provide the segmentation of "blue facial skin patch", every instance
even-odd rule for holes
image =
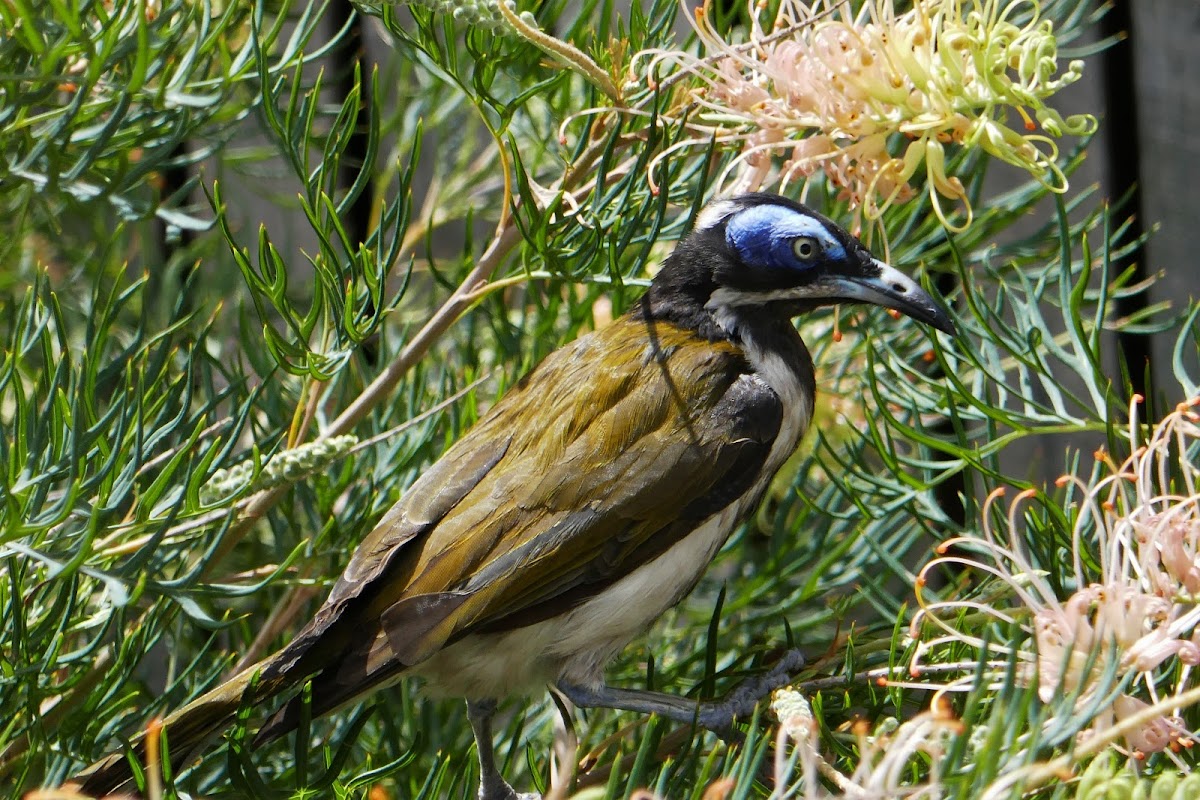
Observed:
[[[726,241],[746,263],[776,268],[797,270],[811,268],[820,261],[829,260],[837,261],[845,258],[845,249],[821,221],[788,208],[775,205],[759,205],[737,212],[726,224]],[[810,236],[820,244],[823,254],[810,261],[801,260],[793,253],[792,242],[799,236]]]

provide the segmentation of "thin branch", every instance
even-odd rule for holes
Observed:
[[[585,78],[602,91],[615,103],[621,104],[620,91],[611,78],[595,61],[573,45],[550,35],[536,27],[528,24],[512,9],[501,0],[494,5],[513,31],[526,40]]]
[[[309,584],[300,584],[292,587],[282,601],[278,604],[264,623],[248,649],[234,666],[226,674],[226,678],[232,677],[258,661],[274,639],[291,625],[294,618],[305,606],[308,601],[318,593],[320,586]]]

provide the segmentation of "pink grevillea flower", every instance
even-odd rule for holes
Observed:
[[[1193,669],[1200,661],[1200,490],[1200,401],[1198,397],[1180,405],[1151,431],[1147,442],[1140,443],[1135,401],[1131,407],[1128,437],[1131,456],[1118,466],[1104,451],[1097,452],[1097,469],[1091,484],[1069,475],[1059,480],[1059,486],[1076,485],[1083,495],[1075,511],[1072,537],[1073,591],[1061,598],[1023,549],[1020,525],[1022,503],[1037,493],[1023,491],[1009,507],[1006,537],[993,530],[988,511],[1004,491],[993,492],[985,506],[982,536],[962,536],[944,543],[918,576],[917,594],[921,607],[909,631],[917,643],[911,665],[914,676],[949,643],[983,647],[980,631],[993,620],[1023,626],[1032,636],[1020,645],[989,644],[988,680],[1001,682],[1008,655],[1024,666],[1018,678],[1037,685],[1040,698],[1047,704],[1075,697],[1075,712],[1091,711],[1091,730],[1100,731],[1131,721],[1122,736],[1134,756],[1190,744],[1197,737],[1182,726],[1170,701],[1190,688]],[[1006,590],[988,600],[927,600],[922,590],[928,571],[945,564],[973,569],[999,579]],[[1138,722],[1149,703],[1174,712]],[[1114,679],[1127,689],[1108,702]],[[974,679],[964,677],[951,688],[968,688]],[[939,633],[934,638],[919,639],[930,626]],[[978,665],[964,662],[966,676]]]
[[[976,147],[1025,170],[1057,193],[1067,188],[1054,139],[1066,133],[1081,135],[1095,130],[1094,116],[1063,117],[1045,103],[1056,91],[1080,78],[1083,62],[1073,61],[1060,74],[1052,22],[1042,18],[1039,0],[914,0],[910,9],[898,14],[890,0],[867,0],[855,14],[842,0],[781,0],[772,14],[762,0],[750,0],[752,25],[743,44],[734,44],[713,26],[708,0],[690,18],[706,53],[701,57],[674,50],[652,50],[638,55],[651,82],[663,85],[692,76],[697,84],[678,111],[687,113],[694,136],[667,151],[719,142],[740,147],[740,154],[720,179],[725,190],[746,190],[786,185],[821,171],[862,218],[876,220],[889,205],[914,197],[913,178],[923,175],[936,212],[946,226],[960,230],[971,221],[971,209],[962,181],[952,173],[950,159],[956,149]],[[946,198],[963,208],[961,223],[952,224],[942,202]]]

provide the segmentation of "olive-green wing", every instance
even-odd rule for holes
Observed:
[[[300,678],[325,667],[332,656],[344,649],[355,636],[356,621],[365,597],[377,588],[379,579],[393,569],[405,552],[405,546],[427,534],[504,458],[511,437],[500,432],[490,437],[480,424],[476,436],[461,441],[423,474],[385,515],[354,552],[327,599],[304,629],[264,668],[264,679],[290,673]]]
[[[746,362],[733,345],[696,340],[690,333],[659,324],[649,338],[642,322],[626,318],[553,354],[419,480],[359,548],[324,608],[289,649],[306,659],[304,673],[339,664],[338,673],[359,677],[334,693],[351,696],[385,672],[422,661],[449,641],[475,630],[516,625],[568,603],[579,603],[662,551],[702,520],[741,495],[756,478],[781,422],[779,399],[761,380],[746,373]]]
[[[779,427],[782,413],[779,398],[757,377],[747,374],[746,362],[735,347],[669,335],[661,359],[654,357],[643,336],[637,346],[608,345],[603,367],[587,364],[558,374],[567,383],[544,387],[533,381],[522,390],[542,400],[525,406],[529,416],[508,421],[515,430],[505,456],[424,539],[421,554],[402,590],[385,590],[372,597],[367,617],[380,620],[380,629],[366,656],[367,675],[390,663],[417,664],[452,640],[475,630],[509,627],[583,601],[662,551],[741,494],[756,480]],[[603,386],[623,385],[621,392],[604,393]]]
[[[490,502],[479,487],[504,458],[526,458],[535,444],[530,430],[544,430],[539,424],[524,432],[511,422],[537,416],[561,420],[573,413],[576,424],[586,425],[589,415],[602,413],[606,406],[602,399],[579,407],[576,383],[556,380],[553,376],[571,372],[574,378],[596,367],[609,345],[602,332],[581,338],[555,352],[507,393],[495,406],[412,485],[356,549],[324,604],[290,644],[264,667],[264,679],[288,675],[296,680],[324,668],[367,635],[368,640],[379,627],[371,618],[398,600],[404,593],[437,526],[472,492],[476,493],[466,505],[486,514]],[[633,380],[635,371],[625,364],[627,374],[608,384],[616,396]],[[443,535],[437,549],[451,548],[463,544]],[[466,539],[470,531],[459,525],[453,533]],[[462,565],[469,568],[478,559],[467,559]]]

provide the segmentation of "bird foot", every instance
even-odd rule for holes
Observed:
[[[595,686],[574,685],[563,682],[557,684],[558,690],[577,706],[588,708],[603,707],[650,714],[658,714],[684,724],[693,724],[713,732],[731,742],[740,738],[733,725],[737,718],[751,715],[758,701],[771,692],[791,682],[794,674],[806,663],[799,650],[789,650],[769,672],[744,681],[720,701],[696,703],[696,701],[654,691],[621,689],[605,685]]]
[[[697,725],[715,733],[723,739],[740,738],[734,731],[734,723],[737,718],[751,715],[758,702],[772,692],[789,684],[795,675],[806,663],[801,651],[794,649],[786,652],[771,670],[762,675],[746,679],[719,701],[701,704],[696,719]]]

